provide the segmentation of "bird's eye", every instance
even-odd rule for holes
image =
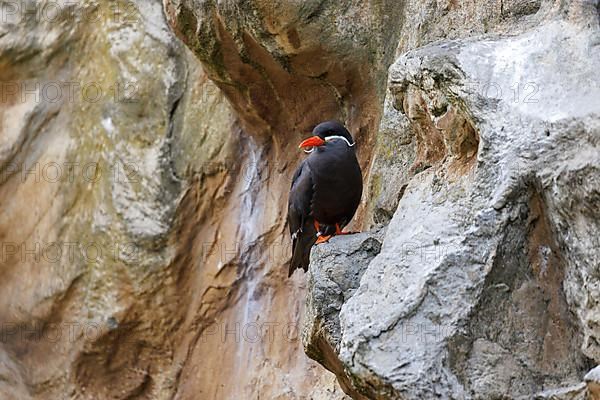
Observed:
[[[312,153],[313,152],[315,148],[313,147],[307,147],[309,148],[304,148],[303,151],[308,154]]]

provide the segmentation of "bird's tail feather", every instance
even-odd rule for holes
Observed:
[[[304,225],[303,229],[292,242],[292,257],[289,266],[289,271],[288,278],[292,275],[297,268],[302,268],[305,272],[308,270],[310,259],[310,252],[317,239],[316,231],[312,222]]]

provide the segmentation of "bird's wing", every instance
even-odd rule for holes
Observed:
[[[310,217],[312,213],[312,204],[314,188],[311,171],[308,163],[303,162],[299,167],[294,175],[289,196],[288,207],[288,222],[292,239],[292,258],[290,262],[288,276],[292,275],[295,269],[302,268],[306,271],[308,267],[310,253],[310,249],[316,240],[316,231]]]
[[[288,222],[291,234],[293,239],[297,236],[305,221],[311,213],[311,208],[314,190],[310,167],[307,162],[303,162],[298,168],[293,176],[292,183],[289,195],[288,206]]]

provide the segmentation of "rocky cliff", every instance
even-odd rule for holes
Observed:
[[[600,36],[598,0],[393,1],[146,0],[56,2],[23,0],[0,3],[0,90],[0,398],[5,399],[377,399],[452,399],[585,398],[598,392],[598,371],[587,372],[600,361],[598,270],[600,205]],[[285,222],[287,193],[293,171],[302,156],[295,146],[318,121],[335,118],[345,122],[355,137],[367,190],[352,228],[365,231],[314,248],[310,272],[286,279],[290,248]]]

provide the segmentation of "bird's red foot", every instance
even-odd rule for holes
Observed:
[[[319,244],[326,243],[334,236],[332,235],[328,235],[326,236],[322,235],[320,236],[319,236],[315,244]]]
[[[314,226],[317,233],[318,238],[315,244],[320,244],[325,243],[329,241],[333,235],[329,235],[325,236],[321,234],[320,230],[320,226],[319,222],[315,219],[314,222]]]

